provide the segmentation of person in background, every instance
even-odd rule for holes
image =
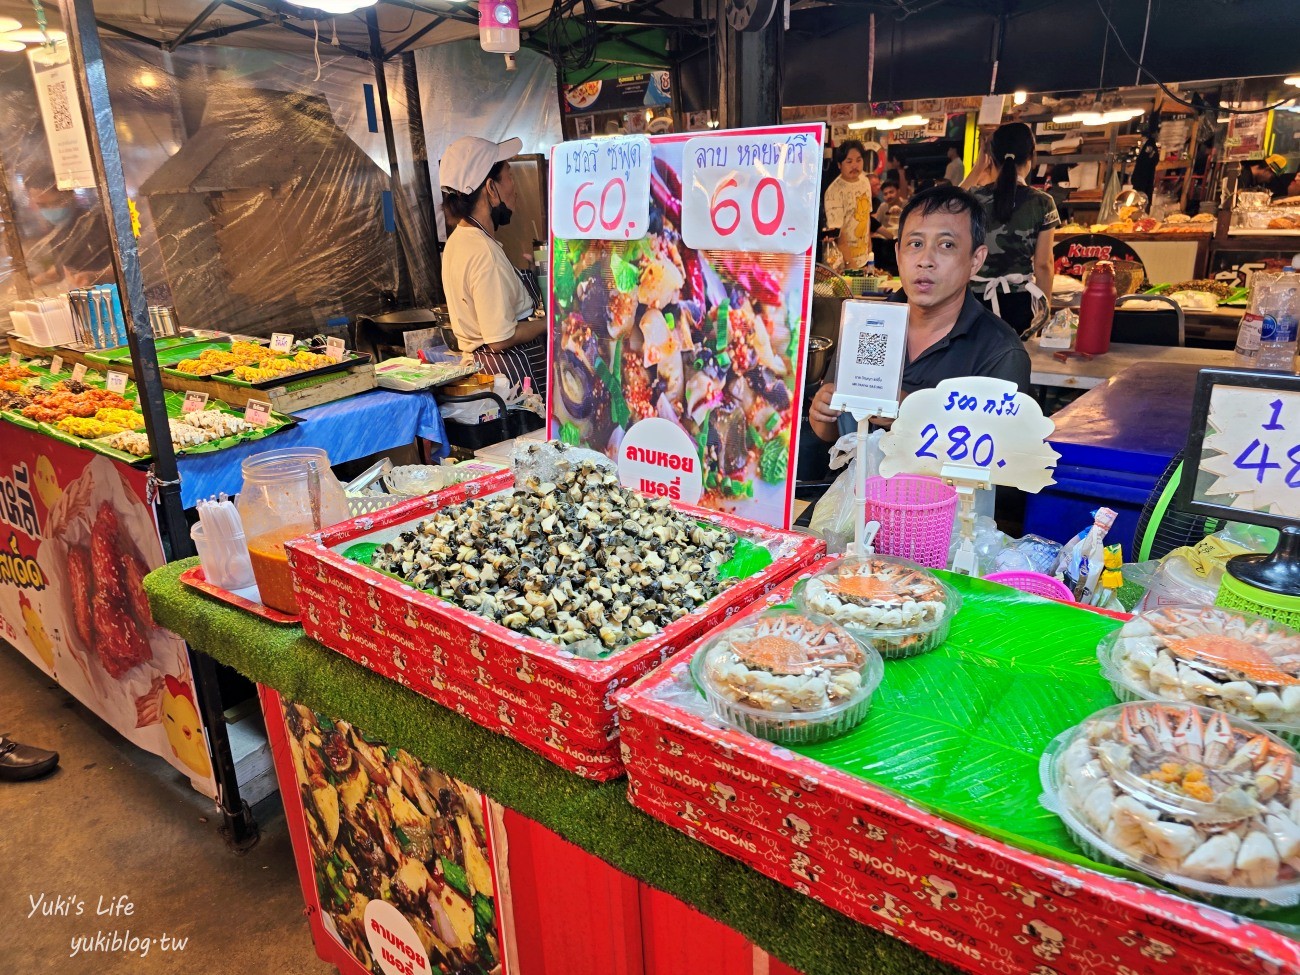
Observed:
[[[965,169],[960,150],[954,146],[950,146],[947,151],[948,162],[945,168],[944,177],[952,186],[960,186],[965,176]]]
[[[18,742],[4,735],[0,735],[0,781],[23,781],[42,777],[53,772],[58,765],[59,759],[58,753]]]
[[[879,173],[872,171],[867,174],[867,179],[871,188],[872,200],[872,204],[871,208],[873,213],[878,206],[882,198],[882,179]]]
[[[859,140],[847,140],[838,146],[834,157],[839,169],[839,174],[826,190],[824,198],[825,221],[828,229],[839,229],[837,244],[849,269],[857,269],[866,265],[871,253],[870,223],[872,211],[872,185],[864,176],[865,149]]]
[[[1260,189],[1267,189],[1275,199],[1283,198],[1300,194],[1300,181],[1296,178],[1298,174],[1285,172],[1287,161],[1285,157],[1279,154],[1274,154],[1263,159],[1251,160],[1248,164],[1253,185]]]
[[[443,254],[443,280],[451,326],[462,352],[472,353],[483,371],[503,375],[513,384],[522,387],[525,379],[530,379],[533,391],[546,396],[547,354],[544,319],[532,317],[536,302],[494,235],[497,229],[509,222],[515,200],[515,187],[508,160],[519,153],[523,142],[516,137],[499,144],[477,137],[463,137],[451,143],[439,165],[444,211],[449,225],[456,224],[448,237]]]
[[[904,300],[910,305],[902,389],[904,396],[919,389],[935,387],[945,379],[969,376],[985,376],[1008,380],[1027,393],[1030,381],[1030,359],[1017,333],[978,302],[968,288],[973,274],[985,264],[985,208],[969,192],[944,184],[915,195],[901,213],[898,255],[902,289],[893,300]],[[819,388],[809,409],[809,422],[816,436],[830,443],[857,427],[851,416],[829,408],[835,385],[830,381]],[[887,427],[892,421],[881,418],[872,422]],[[834,377],[836,365],[832,362],[827,374]]]
[[[973,189],[972,193],[985,209],[987,233],[987,260],[973,279],[986,307],[1022,334],[1032,326],[1037,308],[1045,312],[1052,285],[1054,228],[1061,223],[1055,202],[1049,194],[1025,185],[1034,162],[1035,140],[1031,127],[1022,121],[1001,125],[992,136],[991,155],[998,168],[996,181]]]
[[[39,169],[25,176],[24,182],[30,207],[38,214],[43,237],[28,253],[44,266],[31,271],[31,284],[61,290],[83,288],[114,279],[107,225],[98,206],[84,206],[75,193],[58,189],[53,170]]]

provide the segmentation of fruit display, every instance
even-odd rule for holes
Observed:
[[[1300,806],[1294,780],[1295,749],[1248,721],[1192,705],[1159,702],[1136,702],[1106,708],[1057,738],[1047,749],[1041,767],[1046,805],[1058,814],[1090,856],[1135,868],[1194,894],[1246,898],[1270,904],[1294,903],[1300,884]]]
[[[719,717],[749,732],[771,740],[809,742],[841,734],[865,719],[872,693],[883,675],[883,663],[877,651],[862,646],[847,630],[824,617],[771,608],[737,622],[709,641],[692,659],[694,678]]]
[[[799,590],[797,598],[802,611],[824,615],[847,629],[860,639],[870,643],[885,659],[912,656],[935,648],[947,638],[950,621],[961,606],[960,596],[927,571],[907,561],[881,556],[863,558],[845,557],[816,574]]]
[[[1169,606],[1139,614],[1102,642],[1097,652],[1105,674],[1121,697],[1182,701],[1205,706],[1264,723],[1300,729],[1300,634],[1274,621],[1217,608]]]
[[[652,499],[619,486],[617,474],[587,459],[567,467],[554,481],[542,481],[529,474],[514,492],[446,507],[378,549],[371,565],[513,630],[566,646],[571,652],[599,655],[650,636],[717,595],[730,581],[721,579],[717,570],[732,557],[737,537],[729,530],[711,527],[673,508],[666,498]]]

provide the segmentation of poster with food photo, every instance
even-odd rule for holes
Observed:
[[[653,136],[648,234],[622,241],[552,239],[549,411],[551,436],[601,451],[622,466],[661,467],[660,477],[622,477],[628,486],[780,527],[790,525],[811,295],[812,254],[692,249],[682,239],[684,135]],[[806,127],[820,146],[822,126]]]

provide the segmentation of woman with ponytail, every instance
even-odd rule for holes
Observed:
[[[1022,121],[1000,125],[991,139],[992,164],[996,169],[996,181],[972,190],[986,211],[988,257],[973,281],[977,298],[1021,334],[1028,330],[1039,313],[1046,314],[1053,273],[1054,228],[1061,222],[1053,197],[1025,184],[1034,162],[1035,142],[1032,128]]]

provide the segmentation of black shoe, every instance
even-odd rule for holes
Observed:
[[[59,760],[57,752],[47,750],[19,743],[4,737],[0,737],[0,781],[19,781],[33,779],[49,774],[57,767]]]

